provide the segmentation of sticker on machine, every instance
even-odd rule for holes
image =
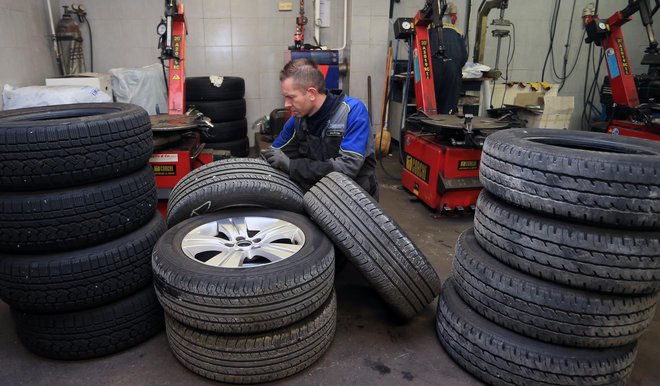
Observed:
[[[162,153],[158,153],[156,154],[152,154],[152,155],[149,160],[150,163],[170,163],[174,162],[174,163],[178,162],[178,154],[174,153],[172,154]]]
[[[479,160],[459,160],[458,165],[458,170],[478,170],[479,168]]]
[[[151,165],[155,176],[174,176],[177,174],[176,171],[176,165],[171,164],[159,165],[161,164],[157,165]]]
[[[420,179],[427,183],[428,183],[429,179],[429,174],[430,166],[427,164],[407,154],[404,166],[406,170],[407,170]]]

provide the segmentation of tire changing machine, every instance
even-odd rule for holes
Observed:
[[[213,126],[209,119],[196,110],[185,111],[185,38],[187,33],[184,14],[184,5],[174,0],[165,0],[165,18],[158,24],[157,31],[160,36],[159,47],[161,51],[160,59],[163,67],[168,93],[168,114],[150,116],[154,138],[154,151],[150,160],[156,179],[158,199],[158,210],[166,217],[167,201],[172,190],[182,177],[194,169],[216,160],[230,157],[230,152],[221,150],[205,149],[201,139],[201,131]],[[165,63],[167,59],[169,73],[165,75]]]
[[[417,113],[406,120],[408,127],[402,139],[403,158],[402,185],[430,207],[441,212],[462,212],[466,210],[473,210],[482,187],[479,181],[479,166],[481,158],[481,147],[486,136],[496,130],[507,128],[509,124],[495,119],[475,117],[467,113],[463,118],[455,115],[437,115],[432,60],[428,30],[433,24],[442,26],[442,14],[444,10],[439,10],[436,2],[428,2],[424,8],[418,11],[412,22],[408,19],[399,19],[394,26],[396,39],[408,38],[410,42],[409,68],[414,65],[414,80]]]
[[[608,19],[600,19],[593,8],[588,5],[583,11],[583,19],[587,37],[586,42],[602,47],[605,52],[605,61],[609,76],[612,98],[616,109],[625,109],[628,113],[628,119],[610,119],[607,126],[607,133],[615,135],[623,135],[660,141],[660,121],[657,117],[660,113],[660,104],[656,103],[641,105],[625,44],[621,26],[633,19],[630,17],[638,11],[650,43],[641,64],[650,66],[650,75],[657,79],[660,75],[660,51],[652,27],[654,14],[660,7],[660,1],[655,0],[655,6],[652,10],[649,0],[631,0],[625,8],[615,12]]]

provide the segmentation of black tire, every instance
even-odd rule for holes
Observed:
[[[153,148],[151,126],[147,112],[139,106],[128,104],[101,103],[97,104],[78,104],[28,108],[0,112],[0,191],[22,191],[59,188],[96,182],[133,172],[147,164]]]
[[[245,335],[221,335],[193,329],[166,315],[166,330],[170,347],[177,359],[187,368],[198,375],[221,382],[235,384],[250,384],[268,382],[287,377],[297,373],[312,365],[327,351],[334,338],[337,320],[337,310],[336,297],[334,291],[319,309],[306,318],[291,325],[284,326],[280,329],[259,334]]]
[[[656,294],[636,296],[618,296],[575,289],[539,279],[509,267],[496,260],[480,247],[475,238],[473,230],[469,229],[461,234],[457,242],[453,265],[455,290],[471,308],[483,316],[499,325],[527,336],[548,342],[567,346],[601,348],[621,346],[635,341],[645,330],[652,321],[655,310]]]
[[[12,309],[12,314],[19,339],[26,348],[35,354],[52,359],[75,360],[94,358],[112,354],[134,346],[148,339],[163,329],[164,323],[163,311],[157,300],[152,286],[149,285],[139,291],[116,302],[99,307],[71,313],[49,314],[31,314]]]
[[[0,193],[0,250],[11,253],[36,253],[72,250],[102,243],[129,233],[142,226],[152,218],[155,212],[157,201],[155,180],[151,166],[147,165],[137,172],[115,179],[93,184],[56,191],[41,191],[30,193]]]
[[[487,190],[504,200],[525,208],[577,221],[624,228],[660,229],[660,142],[628,137],[589,132],[538,129],[508,129],[489,135],[484,143],[480,171],[480,181]]]
[[[205,147],[216,150],[228,150],[232,156],[237,157],[247,157],[250,151],[249,140],[247,137],[242,138],[242,139],[224,142],[211,142],[205,143]]]
[[[233,99],[235,100],[213,101],[196,101],[188,103],[189,107],[195,107],[213,122],[226,122],[240,120],[246,117],[246,103],[245,99]]]
[[[215,77],[214,81],[216,81],[217,85],[211,82],[211,76],[201,76],[197,77],[186,77],[186,97],[187,101],[215,101],[237,99],[245,97],[245,83],[243,78],[231,76],[223,76]]]
[[[244,118],[236,121],[224,122],[214,122],[212,127],[205,131],[202,131],[202,138],[204,142],[209,143],[233,141],[246,138],[247,134],[247,120]]]
[[[331,242],[310,220],[300,214],[284,211],[248,208],[229,210],[193,218],[180,223],[166,232],[154,247],[152,264],[156,291],[161,303],[168,314],[186,325],[207,331],[231,334],[255,333],[283,327],[307,316],[323,304],[332,291],[334,280],[334,251]],[[192,238],[201,243],[211,238],[213,245],[203,250],[210,244],[196,245],[194,254],[187,255],[182,245]],[[211,257],[234,258],[235,267],[207,264]],[[277,261],[268,258],[274,247],[281,251],[286,248],[294,253]],[[195,230],[199,227],[208,228],[210,233],[199,236]],[[233,224],[220,227],[216,221]],[[277,234],[281,230],[286,231],[284,235]],[[264,232],[258,227],[265,224]],[[222,243],[228,248],[214,245]],[[261,219],[255,223],[249,219]],[[244,248],[241,244],[249,244]]]
[[[289,179],[285,173],[273,168],[265,161],[258,159],[236,158],[216,161],[195,169],[182,178],[176,185],[170,194],[167,211],[167,222],[169,227],[193,216],[216,212],[225,208],[241,206],[253,206],[274,209],[280,209],[299,213],[303,213],[303,194],[299,187]]]
[[[477,240],[484,249],[506,264],[535,276],[574,287],[603,292],[630,294],[652,293],[660,289],[660,233],[611,229],[564,222],[541,216],[510,206],[483,190],[478,200],[474,223]]]
[[[0,254],[0,298],[16,309],[32,313],[55,312],[67,312],[95,307],[117,300],[142,288],[152,281],[151,256],[153,246],[166,229],[164,220],[160,214],[156,213],[151,221],[136,231],[107,243],[75,251],[60,253],[28,256]]]
[[[452,359],[467,371],[487,384],[494,385],[623,385],[633,369],[636,352],[636,343],[614,348],[600,349],[574,348],[550,344],[526,337],[505,329],[482,317],[461,300],[454,288],[453,278],[445,281],[438,303],[436,322],[436,331],[441,344]]]
[[[388,216],[374,199],[353,181],[341,173],[333,172],[323,178],[304,195],[304,209],[333,241],[341,251],[361,272],[391,308],[404,318],[410,318],[425,308],[438,294],[441,286],[440,281],[433,267],[393,219]]]

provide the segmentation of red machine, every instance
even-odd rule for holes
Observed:
[[[168,114],[151,116],[152,128],[154,135],[154,145],[155,149],[150,160],[155,175],[159,202],[158,209],[165,217],[166,213],[167,200],[172,189],[180,179],[192,170],[205,164],[228,155],[216,150],[206,150],[201,142],[201,136],[199,130],[210,125],[209,121],[202,114],[195,111],[186,111],[185,74],[185,38],[187,33],[184,15],[184,5],[174,0],[165,0],[165,17],[157,27],[157,31],[160,36],[159,47],[161,51],[160,59],[165,73],[165,61],[168,61],[169,74],[165,75],[168,92]]]
[[[184,5],[174,0],[165,0],[165,18],[158,26],[157,31],[161,38],[158,46],[161,50],[160,62],[169,61],[169,73],[167,82],[168,88],[168,115],[184,114],[185,109],[185,38],[187,33],[185,24],[184,11]]]
[[[656,0],[656,7],[651,11],[648,0],[629,0],[628,6],[622,10],[615,13],[607,19],[599,19],[592,8],[586,7],[583,13],[584,24],[587,34],[586,43],[593,42],[605,50],[605,59],[610,81],[614,105],[625,107],[632,111],[639,107],[640,102],[634,78],[625,46],[624,39],[621,27],[630,20],[634,13],[639,12],[642,22],[646,29],[649,41],[649,46],[646,51],[648,56],[654,57],[657,64],[658,50],[658,44],[654,36],[652,28],[652,16],[660,6],[660,2]],[[631,136],[656,140],[660,140],[660,126],[641,121],[612,119],[608,125],[607,132],[611,134]]]
[[[431,48],[429,40],[429,25],[440,25],[446,5],[444,1],[439,5],[437,1],[427,1],[425,8],[417,12],[410,27],[405,19],[400,27],[395,22],[395,36],[400,39],[408,29],[413,38],[412,60],[414,65],[416,105],[420,118],[408,118],[414,127],[408,129],[403,139],[404,167],[402,174],[402,185],[433,209],[444,211],[460,211],[474,207],[482,187],[479,181],[479,166],[484,135],[481,130],[505,128],[508,124],[489,119],[477,118],[467,115],[463,118],[451,115],[437,115]]]

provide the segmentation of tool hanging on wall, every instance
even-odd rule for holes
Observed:
[[[392,50],[391,44],[389,45],[387,54],[386,73],[383,94],[381,117],[381,122],[379,130],[375,137],[374,144],[375,142],[375,150],[376,154],[381,156],[388,154],[391,140],[391,135],[388,130],[388,120],[389,108],[391,97],[391,92],[389,86],[391,76]]]
[[[511,27],[511,21],[504,19],[504,12],[508,7],[508,0],[483,0],[478,11],[478,19],[476,33],[476,38],[474,46],[473,63],[483,63],[484,59],[486,38],[486,34],[488,27],[488,15],[491,10],[498,7],[500,11],[499,19],[492,20],[492,25],[498,27]],[[509,35],[509,30],[496,29],[492,31],[493,37],[497,38],[496,64],[495,67],[487,76],[498,80],[502,72],[498,69],[501,44],[501,40]]]
[[[300,0],[299,11],[299,15],[296,19],[296,27],[294,35],[294,45],[289,47],[290,50],[299,50],[303,49],[304,44],[305,32],[305,25],[307,24],[308,20],[305,14],[304,4],[304,0]]]
[[[78,73],[85,72],[85,66],[83,48],[82,44],[83,40],[81,32],[78,25],[73,18],[75,11],[70,10],[68,6],[63,6],[64,10],[64,14],[58,22],[55,31],[55,37],[60,59],[59,66],[60,74],[64,76]]]
[[[71,4],[71,8],[73,12],[76,16],[78,20],[79,25],[86,24],[89,37],[90,47],[90,52],[89,50],[90,58],[90,71],[94,72],[94,66],[93,43],[93,37],[91,28],[91,24],[87,18],[87,13],[85,7],[81,4]]]

